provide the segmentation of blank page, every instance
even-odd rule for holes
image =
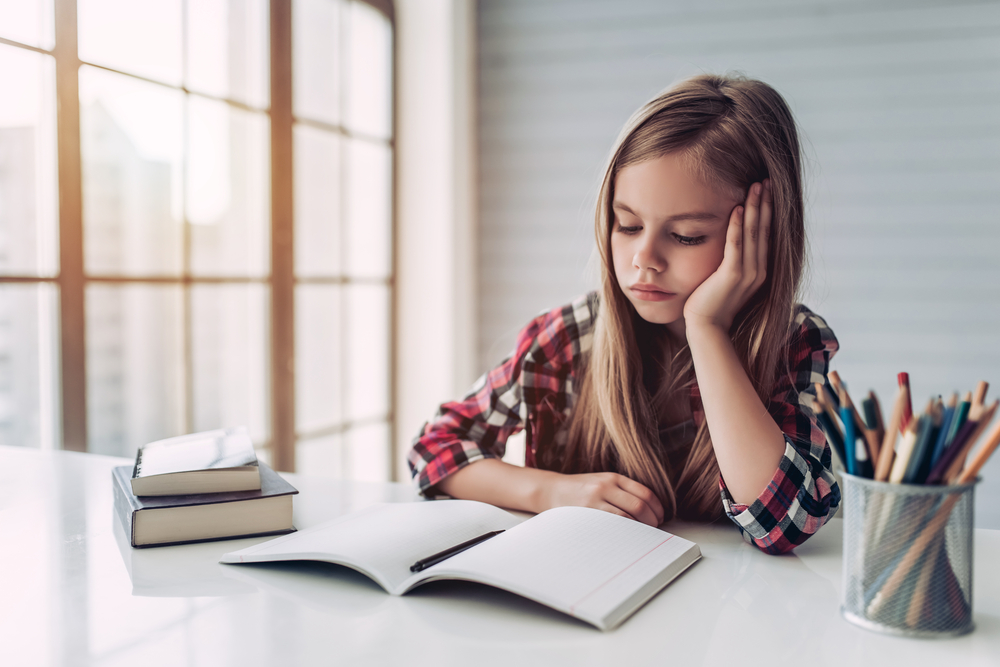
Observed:
[[[369,575],[391,594],[402,594],[404,582],[413,576],[409,569],[412,563],[491,531],[511,528],[520,521],[516,517],[496,507],[480,502],[456,500],[411,503],[393,503],[374,506],[324,524],[225,555],[221,562],[233,563],[262,562],[285,560],[312,560],[340,563],[351,566]]]
[[[575,507],[563,507],[547,511],[474,548],[429,569],[431,575],[469,577],[507,589],[602,626],[605,619],[690,550],[695,549],[657,589],[695,560],[700,552],[692,542],[638,522],[594,509]]]

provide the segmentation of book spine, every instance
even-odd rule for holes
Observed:
[[[130,482],[122,476],[113,471],[114,487],[114,504],[115,512],[132,547],[136,547],[134,532],[134,517],[139,508],[135,505],[135,496],[131,493]]]

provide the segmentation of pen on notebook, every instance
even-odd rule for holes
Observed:
[[[489,532],[447,549],[415,562],[410,568],[410,572],[419,572],[425,569],[441,562],[504,532],[503,530]]]

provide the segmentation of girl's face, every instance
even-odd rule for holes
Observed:
[[[683,307],[688,298],[722,263],[730,215],[739,202],[708,185],[690,169],[685,157],[675,154],[668,154],[661,157],[627,166],[615,178],[611,246],[615,275],[623,292],[643,319],[651,323],[664,324],[677,338],[684,339]]]

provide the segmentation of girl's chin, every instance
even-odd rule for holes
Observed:
[[[682,305],[679,309],[677,304],[668,304],[644,302],[637,302],[633,301],[633,306],[639,316],[645,321],[652,324],[669,325],[683,322]]]

